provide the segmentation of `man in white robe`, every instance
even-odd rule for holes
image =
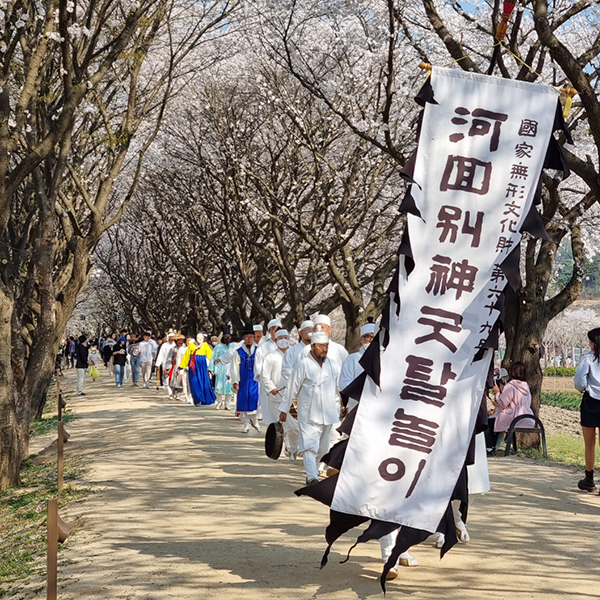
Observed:
[[[275,339],[275,335],[278,329],[282,328],[282,322],[278,319],[272,319],[268,324],[268,337],[257,347],[255,358],[254,375],[255,381],[259,382],[259,395],[258,418],[264,420],[264,415],[267,405],[267,393],[264,387],[260,382],[260,376],[265,358],[271,353],[277,351],[277,345]]]
[[[370,322],[361,327],[361,347],[358,352],[350,354],[346,359],[343,364],[340,376],[340,389],[343,390],[365,370],[359,363],[366,350],[374,338],[375,324]],[[352,410],[358,403],[355,399],[349,398],[347,407],[348,411]]]
[[[292,370],[302,356],[303,350],[310,351],[310,341],[312,333],[314,329],[314,323],[309,320],[305,320],[301,325],[298,331],[299,337],[300,338],[298,344],[291,346],[285,355],[282,368],[283,377],[288,380]]]
[[[282,375],[282,367],[285,354],[289,351],[289,336],[287,330],[283,329],[278,329],[275,335],[275,340],[277,345],[277,349],[266,356],[263,362],[260,377],[260,387],[266,391],[266,400],[263,406],[263,424],[266,425],[279,421],[279,406],[286,386],[286,382]]]
[[[263,326],[259,324],[255,324],[254,326],[253,324],[253,329],[255,337],[255,344],[259,345],[267,341],[264,336]]]
[[[171,332],[166,335],[166,341],[161,344],[155,366],[157,370],[157,379],[159,375],[162,366],[162,380],[160,383],[167,392],[170,398],[172,395],[172,391],[169,385],[169,371],[171,367],[171,361],[175,344],[172,340],[175,334]]]
[[[318,482],[318,460],[330,449],[331,433],[332,427],[339,422],[340,406],[339,393],[339,378],[340,370],[335,362],[327,357],[330,339],[324,332],[314,332],[311,339],[311,349],[307,357],[301,360],[292,371],[287,387],[288,393],[280,405],[280,421],[285,422],[290,408],[290,399],[296,398],[298,407],[299,439],[299,451],[303,458],[307,484],[312,485]]]
[[[314,327],[314,322],[307,320],[300,325],[298,332],[300,338],[298,343],[290,347],[285,354],[282,367],[282,376],[286,383],[286,386],[293,369],[301,359],[305,357],[303,353],[304,350],[310,351],[310,342]],[[295,460],[298,454],[298,450],[299,428],[297,419],[288,412],[286,421],[282,423],[284,432],[284,445],[288,452],[290,460]],[[294,404],[296,398],[294,398],[288,403],[291,408]],[[283,393],[287,394],[287,387]]]
[[[346,349],[342,345],[331,340],[331,335],[333,330],[330,318],[326,315],[318,315],[314,320],[314,332],[324,332],[330,340],[328,353],[327,355],[328,359],[336,363],[340,371],[340,373],[344,362],[349,355]],[[302,354],[303,358],[310,353],[311,349],[307,347],[303,349]]]

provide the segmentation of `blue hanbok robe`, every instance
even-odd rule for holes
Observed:
[[[259,394],[259,384],[254,378],[254,368],[256,348],[255,346],[250,356],[242,347],[236,350],[240,358],[240,366],[239,364],[240,376],[239,387],[237,395],[237,402],[236,406],[237,412],[253,412],[257,410]]]
[[[215,403],[216,397],[208,374],[207,365],[207,360],[205,354],[193,354],[190,358],[188,372],[188,382],[191,394],[195,405],[207,405]]]

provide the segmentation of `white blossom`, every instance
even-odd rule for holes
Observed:
[[[75,23],[72,23],[67,29],[68,33],[71,38],[76,39],[81,36],[81,28],[79,24]]]
[[[51,31],[46,34],[49,39],[59,42],[63,42],[64,38],[57,32],[55,31]]]

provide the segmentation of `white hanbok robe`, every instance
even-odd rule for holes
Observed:
[[[267,412],[268,406],[267,392],[261,382],[260,377],[264,362],[267,356],[276,351],[278,348],[275,342],[270,337],[266,343],[259,343],[255,355],[254,378],[259,384],[259,402],[258,406],[259,418],[265,419],[264,413]]]
[[[328,349],[327,358],[333,362],[338,366],[338,370],[341,372],[344,362],[348,358],[349,354],[346,349],[342,345],[335,342],[331,340],[328,345]],[[311,348],[309,343],[302,351],[301,355],[303,359],[304,358],[310,355]]]
[[[301,358],[303,350],[308,347],[310,350],[310,344],[304,344],[304,342],[300,340],[297,344],[290,346],[285,354],[282,367],[282,374],[286,381],[290,378],[291,372],[293,368]]]
[[[365,353],[365,349],[361,347],[361,348],[358,352],[350,354],[344,361],[340,375],[340,389],[342,390],[345,388],[364,371],[363,367],[358,363]],[[352,398],[349,398],[347,408],[349,412],[359,403]]]
[[[322,366],[309,354],[306,358],[302,359],[294,368],[287,383],[287,393],[282,400],[279,408],[281,412],[288,413],[291,399],[297,398],[299,431],[299,453],[310,450],[321,455],[328,450],[329,442],[329,433],[332,426],[339,422],[340,407],[339,390],[339,377],[340,371],[336,363],[326,357]]]
[[[279,421],[279,407],[285,390],[275,396],[271,392],[275,390],[279,390],[286,387],[286,382],[282,375],[282,367],[285,354],[278,348],[275,352],[271,352],[265,357],[260,374],[260,388],[265,390],[265,402],[263,406],[263,424],[267,425]]]
[[[163,385],[167,385],[169,381],[169,377],[168,374],[171,368],[171,361],[173,354],[173,350],[175,347],[175,342],[163,342],[158,353],[155,364],[156,368],[162,367],[163,371],[163,379],[160,383]]]

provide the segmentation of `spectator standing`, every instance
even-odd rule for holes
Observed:
[[[104,360],[104,363],[109,373],[111,376],[114,372],[112,360],[112,352],[114,347],[116,343],[116,334],[112,334],[110,338],[105,341],[102,351],[102,355]]]
[[[77,376],[77,396],[85,395],[84,391],[85,377],[86,371],[92,362],[88,360],[89,351],[87,342],[87,338],[85,335],[81,335],[78,340],[78,342],[75,346],[75,365]]]
[[[116,345],[113,349],[112,356],[113,357],[116,387],[122,387],[127,358],[126,337],[120,337]]]
[[[67,368],[72,368],[75,366],[76,346],[76,342],[73,336],[70,336],[68,344],[68,355],[69,359],[67,363]]]
[[[151,335],[148,331],[143,334],[143,341],[139,343],[141,367],[141,372],[144,385],[142,386],[145,388],[149,388],[149,384],[152,374],[152,365],[156,358],[155,344],[151,340]]]
[[[138,388],[139,384],[141,362],[140,351],[139,344],[140,340],[139,336],[132,336],[128,349],[129,358],[132,374],[132,385]]]
[[[576,370],[574,381],[574,387],[583,394],[580,410],[580,418],[585,448],[585,477],[578,482],[579,489],[591,492],[595,491],[594,475],[596,432],[600,425],[600,328],[596,328],[588,332],[590,352],[585,353]]]

